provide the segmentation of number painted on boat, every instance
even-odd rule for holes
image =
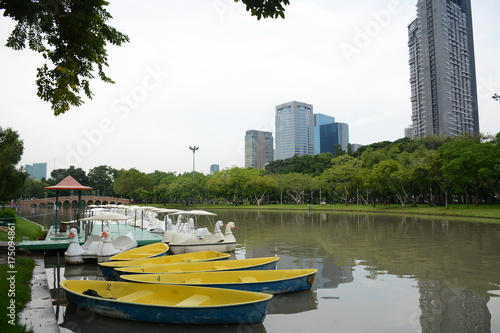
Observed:
[[[106,290],[110,290],[111,286],[110,282],[109,284],[108,282]]]
[[[160,275],[157,276],[157,281],[160,281]]]

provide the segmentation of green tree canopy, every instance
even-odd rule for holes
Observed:
[[[57,184],[61,181],[68,176],[71,176],[83,186],[89,186],[89,180],[87,176],[85,171],[81,168],[75,168],[75,166],[71,166],[66,169],[60,168],[62,169],[54,169],[51,173],[51,178],[47,180],[48,184],[52,186]]]
[[[269,162],[266,166],[265,170],[270,173],[276,173],[280,174],[289,173],[300,173],[309,174],[314,176],[318,176],[322,174],[324,170],[332,166],[332,159],[334,156],[330,153],[321,153],[323,154],[311,155],[294,156],[284,160],[277,160]]]
[[[247,11],[251,12],[251,15],[257,17],[258,20],[269,17],[272,18],[279,18],[277,17],[285,18],[284,11],[285,11],[284,6],[289,4],[289,0],[241,0],[246,6]],[[238,0],[234,0],[237,2]]]
[[[5,201],[15,199],[20,194],[27,175],[21,170],[16,168],[16,165],[20,162],[24,149],[24,145],[17,132],[9,128],[4,129],[0,126],[0,201]]]
[[[343,154],[345,155],[337,157],[332,160],[333,166],[325,170],[321,176],[321,181],[328,186],[325,187],[332,189],[338,198],[344,201],[347,206],[350,198],[360,185],[359,174],[361,166],[361,162],[357,159],[351,156]]]
[[[0,0],[0,8],[5,10],[3,15],[13,19],[18,22],[8,39],[6,45],[16,50],[22,50],[27,46],[32,50],[42,54],[45,63],[39,68],[36,81],[38,89],[37,95],[43,100],[51,103],[51,108],[56,116],[69,110],[71,106],[80,106],[83,102],[81,95],[82,91],[89,99],[93,97],[89,80],[93,79],[96,71],[99,78],[105,82],[114,83],[105,73],[103,68],[108,65],[107,44],[120,45],[129,41],[128,37],[105,23],[112,17],[105,8],[109,3],[103,0]]]
[[[102,165],[93,168],[89,170],[88,177],[88,186],[91,186],[95,191],[99,191],[99,195],[114,196],[114,192],[112,184],[119,174],[118,170],[106,165]]]
[[[131,170],[121,171],[118,177],[113,184],[113,188],[116,194],[126,196],[130,198],[136,203],[140,197],[140,196],[143,191],[152,192],[154,185],[154,179],[150,176],[146,174],[135,169],[129,169]]]
[[[23,198],[42,198],[44,197],[46,192],[45,187],[49,186],[47,185],[49,184],[43,182],[43,181],[32,179],[28,177],[25,181],[23,186],[22,189],[22,194]]]

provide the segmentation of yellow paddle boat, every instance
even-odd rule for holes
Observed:
[[[261,258],[241,259],[212,262],[193,262],[176,264],[154,265],[129,267],[115,268],[115,269],[119,275],[128,274],[139,274],[146,273],[150,274],[169,273],[205,272],[212,271],[247,270],[274,270],[280,257],[263,257]]]
[[[166,243],[160,242],[155,243],[139,247],[122,252],[111,257],[110,258],[111,261],[122,260],[132,260],[139,259],[152,258],[166,255],[167,251],[169,250],[169,246]]]
[[[250,270],[228,271],[218,271],[198,273],[158,274],[143,274],[121,275],[121,279],[126,281],[133,282],[188,285],[243,290],[257,292],[262,292],[272,294],[279,294],[312,289],[311,288],[314,282],[315,276],[317,269],[290,269],[286,270]]]
[[[140,266],[159,265],[179,263],[192,262],[214,261],[230,259],[230,254],[213,251],[202,251],[176,255],[168,255],[159,257],[122,261],[113,261],[98,263],[105,279],[110,280],[117,280],[117,275],[116,268],[125,267]]]
[[[176,324],[249,324],[260,323],[265,319],[267,305],[272,296],[268,294],[224,289],[174,285],[148,284],[125,282],[114,282],[98,280],[66,280],[61,282],[61,286],[65,291],[69,302],[74,304],[79,308],[83,308],[98,314],[115,318],[150,322]]]

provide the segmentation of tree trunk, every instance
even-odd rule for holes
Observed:
[[[445,197],[444,200],[445,198],[445,208],[448,209],[449,207],[448,194],[448,190],[446,189],[444,193]]]

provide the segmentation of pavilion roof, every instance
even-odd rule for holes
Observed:
[[[45,187],[45,189],[52,190],[91,190],[94,188],[90,187],[81,185],[80,183],[71,176],[67,176],[67,177],[57,184],[57,185]]]

